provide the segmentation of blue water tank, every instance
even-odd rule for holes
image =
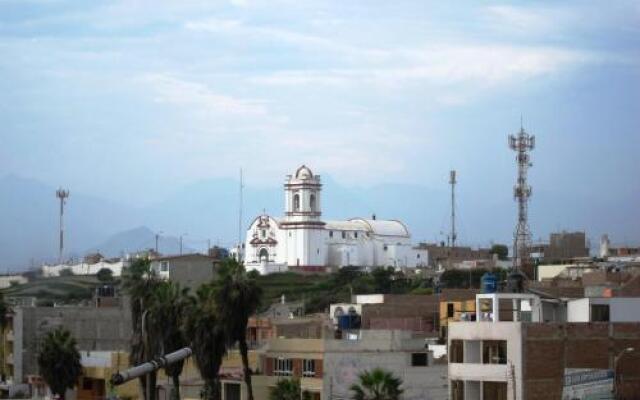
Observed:
[[[497,278],[493,273],[487,272],[482,276],[481,281],[481,292],[484,293],[495,293],[497,290]]]
[[[345,330],[360,329],[360,316],[356,314],[349,314],[343,315],[338,317],[338,328],[341,330]]]

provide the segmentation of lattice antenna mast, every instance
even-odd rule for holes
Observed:
[[[514,197],[518,202],[518,222],[514,234],[514,244],[513,265],[514,269],[519,269],[526,265],[528,261],[531,242],[531,234],[528,222],[528,202],[532,192],[532,188],[528,184],[527,180],[528,170],[532,165],[530,158],[529,152],[535,148],[535,136],[527,133],[522,126],[517,135],[509,135],[509,147],[516,152],[516,160],[518,168],[518,176],[516,185],[514,187]]]
[[[69,196],[69,191],[61,188],[56,191],[56,197],[60,200],[59,221],[59,262],[62,263],[64,250],[64,207],[66,200]]]
[[[457,182],[456,179],[456,171],[453,169],[450,173],[450,180],[449,182],[451,186],[451,232],[450,236],[451,240],[451,247],[455,247],[456,243],[457,236],[455,222],[455,186]]]

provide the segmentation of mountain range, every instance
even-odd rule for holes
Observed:
[[[135,206],[126,196],[119,202],[72,191],[65,207],[65,257],[79,257],[91,251],[98,251],[107,256],[117,256],[155,246],[155,235],[159,235],[158,249],[165,254],[178,254],[180,239],[182,235],[184,251],[203,251],[207,245],[233,246],[238,240],[239,183],[231,179],[210,179],[183,186],[165,198],[144,206]],[[447,185],[437,188],[405,184],[384,184],[368,187],[345,187],[328,176],[323,176],[322,208],[323,218],[328,220],[370,216],[375,213],[379,219],[400,219],[408,225],[415,241],[445,242],[450,223],[450,193]],[[38,181],[13,175],[0,177],[0,272],[23,269],[57,259],[58,245],[59,203],[55,196],[55,188]],[[561,229],[586,231],[593,242],[603,233],[609,233],[614,242],[634,242],[640,237],[640,227],[631,216],[638,213],[632,200],[622,196],[599,196],[586,200],[561,191],[557,193],[535,192],[530,209],[532,230],[536,240]],[[462,186],[456,191],[458,243],[476,246],[486,246],[493,242],[510,243],[516,216],[515,206],[510,191],[470,193]],[[266,188],[246,186],[243,191],[242,235],[255,216],[264,211],[275,216],[282,216],[284,205],[283,188],[276,185]]]

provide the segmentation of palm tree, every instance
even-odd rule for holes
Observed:
[[[163,354],[169,353],[180,349],[188,345],[181,328],[183,319],[187,306],[187,301],[188,289],[181,289],[179,285],[169,281],[161,281],[154,289],[151,295],[148,318],[150,329],[158,335],[157,341],[160,347],[159,352]],[[184,361],[182,360],[166,366],[165,369],[166,374],[172,378],[173,386],[172,399],[180,399],[179,378],[183,369]]]
[[[160,282],[152,268],[149,259],[145,258],[141,258],[134,261],[126,271],[123,277],[123,288],[130,297],[131,314],[133,331],[130,350],[130,365],[134,366],[145,362],[151,360],[158,350],[157,335],[143,335],[143,325],[146,329],[148,322],[147,315],[147,311],[150,307],[154,290]],[[142,375],[139,379],[142,392],[145,398],[149,400],[155,400],[155,389],[146,394],[147,377]],[[156,385],[156,373],[154,372],[149,375],[149,386],[154,389]]]
[[[205,284],[198,289],[195,297],[191,297],[189,307],[186,313],[185,332],[190,344],[196,364],[201,376],[205,382],[205,399],[212,400],[219,400],[221,396],[219,370],[226,352],[226,345],[227,341],[224,327],[216,305],[216,287],[210,284]]]
[[[5,334],[5,330],[8,324],[7,314],[11,311],[4,298],[4,293],[0,292],[0,334],[3,338],[2,349],[2,362],[0,374],[0,380],[5,381],[6,365],[6,356],[5,351],[6,345],[4,341],[6,339]]]
[[[391,372],[378,368],[374,368],[373,370],[364,372],[359,375],[359,384],[354,384],[349,388],[353,392],[351,400],[398,400],[403,392],[401,388],[402,380],[394,376]]]
[[[262,291],[254,279],[248,277],[242,264],[233,259],[228,258],[221,269],[225,274],[220,277],[216,299],[219,313],[225,323],[227,345],[233,346],[237,341],[242,358],[244,373],[244,379],[247,386],[249,400],[253,400],[253,394],[251,380],[251,371],[248,360],[247,329],[249,317],[255,313],[259,307],[262,295]]]
[[[277,382],[275,387],[271,388],[269,395],[269,400],[307,400],[311,398],[310,392],[306,391],[302,391],[299,379],[281,379]]]
[[[64,400],[66,390],[74,387],[82,373],[82,367],[80,361],[81,357],[76,347],[76,342],[67,329],[59,328],[54,331],[48,333],[43,342],[37,360],[40,372],[43,378],[51,389],[52,393],[59,395]]]

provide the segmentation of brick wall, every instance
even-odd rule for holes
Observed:
[[[567,323],[547,324],[523,324],[523,371],[525,400],[541,400],[561,398],[564,372],[564,368],[583,368],[606,369],[613,368],[613,357],[629,346],[640,350],[640,323]],[[618,364],[618,375],[625,377],[619,387],[624,397],[630,399],[639,398],[640,390],[640,352],[626,354]]]

